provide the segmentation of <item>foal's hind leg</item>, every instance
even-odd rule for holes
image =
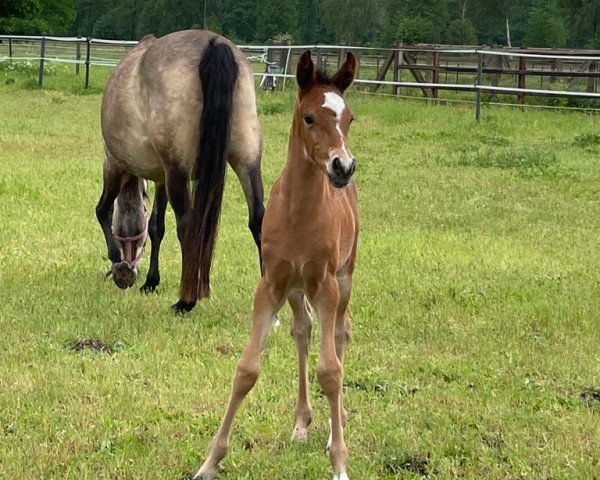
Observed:
[[[262,222],[264,214],[264,195],[260,164],[260,155],[251,163],[247,163],[243,161],[234,159],[230,162],[240,182],[244,192],[248,207],[249,215],[249,227],[258,250],[259,260],[259,265],[262,275],[261,234]]]
[[[103,176],[103,191],[96,207],[96,215],[102,229],[108,249],[108,257],[112,264],[121,262],[121,253],[115,241],[112,231],[112,218],[114,202],[118,195],[125,175],[125,172],[118,165],[112,156],[107,155],[104,163]]]
[[[298,401],[295,414],[295,424],[291,439],[301,442],[308,442],[308,428],[312,420],[312,409],[310,403],[309,392],[308,369],[308,360],[311,338],[311,331],[312,329],[310,311],[304,295],[301,291],[295,290],[290,293],[288,300],[293,313],[291,331],[296,343],[298,354],[298,375],[299,379],[298,390]]]
[[[226,412],[218,431],[212,441],[207,458],[193,480],[212,480],[217,474],[218,463],[224,458],[228,450],[230,435],[235,416],[243,400],[256,383],[260,370],[260,355],[271,327],[272,318],[278,311],[284,302],[286,293],[283,288],[269,288],[263,276],[258,286],[255,296],[252,328],[248,344],[237,365],[231,394]]]
[[[165,184],[156,184],[153,208],[149,223],[149,235],[151,242],[151,252],[150,265],[144,285],[139,290],[145,293],[150,293],[155,291],[160,282],[159,259],[160,247],[165,231],[165,215],[167,204],[167,198]]]
[[[351,273],[348,271],[344,271],[337,275],[340,297],[336,315],[335,332],[335,344],[336,354],[343,367],[346,349],[351,337],[351,323],[347,308],[351,293],[352,282]],[[347,422],[347,412],[343,405],[343,396],[340,400],[341,408],[341,413],[342,427],[345,427]],[[327,448],[331,448],[332,436],[330,432]]]

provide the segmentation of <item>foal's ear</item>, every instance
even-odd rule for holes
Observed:
[[[311,50],[306,50],[301,56],[298,63],[296,75],[297,80],[300,90],[304,91],[311,87],[314,82],[315,77],[314,74],[314,65],[311,58]]]
[[[348,52],[345,61],[333,78],[333,83],[342,93],[350,86],[354,79],[356,72],[356,59],[352,53]]]

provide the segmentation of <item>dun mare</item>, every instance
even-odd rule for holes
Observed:
[[[293,313],[291,330],[296,342],[299,361],[299,393],[292,439],[306,442],[312,413],[308,392],[308,355],[311,336],[311,317],[306,298],[319,317],[321,330],[321,347],[316,369],[318,380],[329,402],[331,414],[331,434],[328,446],[335,480],[348,480],[347,466],[348,454],[343,435],[346,418],[342,397],[343,363],[345,350],[350,337],[350,321],[347,311],[357,248],[359,225],[357,190],[352,178],[355,170],[355,161],[347,143],[348,130],[353,116],[342,95],[353,81],[356,67],[355,58],[349,53],[344,63],[332,79],[315,70],[309,50],[301,56],[297,69],[299,94],[292,123],[287,162],[280,178],[274,186],[264,218],[262,234],[263,276],[256,290],[252,326],[249,342],[237,366],[228,406],[220,427],[213,440],[206,460],[194,478],[205,480],[213,479],[217,473],[218,463],[226,456],[234,417],[244,398],[253,387],[259,375],[261,353],[274,317],[287,298]]]
[[[179,301],[173,307],[180,312],[192,310],[197,299],[210,295],[209,277],[222,199],[226,161],[232,166],[242,186],[249,209],[249,225],[260,254],[260,240],[263,211],[263,189],[260,167],[262,148],[260,128],[256,110],[253,73],[243,53],[225,38],[209,31],[187,30],[160,37],[147,36],[118,64],[109,81],[103,99],[101,121],[106,154],[103,191],[95,211],[104,234],[116,284],[128,288],[135,280],[145,240],[146,226],[152,243],[151,265],[142,291],[153,292],[160,282],[159,251],[165,228],[164,222],[167,200],[174,210],[182,253],[182,270]],[[149,225],[143,215],[137,215],[137,223],[130,221],[125,225],[112,221],[114,201],[126,187],[144,189],[139,177],[156,183],[155,199]]]

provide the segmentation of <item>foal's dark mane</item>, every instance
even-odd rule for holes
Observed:
[[[315,72],[315,79],[317,84],[322,85],[331,85],[333,84],[333,80],[330,76],[326,71],[325,69],[317,69]]]
[[[344,82],[351,83],[353,79],[353,74],[346,72],[338,73],[331,77],[325,69],[321,68],[315,70],[314,75],[315,84],[319,85],[330,86],[334,86],[338,88],[343,91],[345,88],[340,88],[339,83]],[[350,78],[344,78],[348,76],[350,74]]]

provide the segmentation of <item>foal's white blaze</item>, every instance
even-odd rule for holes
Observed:
[[[346,106],[344,99],[338,94],[334,92],[326,92],[324,95],[324,102],[321,107],[330,109],[335,113],[336,119],[336,129],[340,136],[341,142],[341,147],[333,149],[329,152],[330,160],[333,160],[333,158],[338,157],[344,168],[348,170],[351,166],[353,161],[352,156],[347,147],[340,125],[341,118]]]
[[[324,94],[325,100],[322,106],[331,110],[335,113],[338,124],[345,109],[346,105],[344,99],[338,94],[334,92],[327,92]]]

